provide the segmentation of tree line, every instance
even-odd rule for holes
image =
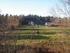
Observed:
[[[33,25],[45,25],[45,23],[49,23],[50,24],[51,23],[52,26],[52,23],[55,25],[57,24],[58,25],[58,24],[61,24],[62,25],[66,23],[66,26],[67,26],[67,24],[70,25],[68,23],[70,23],[69,21],[70,21],[69,19],[67,20],[66,18],[57,18],[52,16],[46,16],[47,17],[37,16],[37,15],[27,15],[27,16],[24,16],[24,15],[19,15],[18,17],[17,15],[8,15],[7,13],[6,15],[2,15],[0,14],[0,28],[2,30],[2,29],[15,29],[16,28],[24,25],[32,25],[33,24]],[[68,20],[69,20],[69,21]]]

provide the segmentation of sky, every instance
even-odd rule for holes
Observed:
[[[24,15],[22,14],[26,15],[30,15],[29,14],[43,16],[48,16],[52,14],[50,13],[52,8],[55,8],[57,3],[60,3],[59,0],[0,0],[0,13],[2,14],[6,14],[19,15]]]

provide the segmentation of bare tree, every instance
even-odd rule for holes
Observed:
[[[63,7],[61,8],[58,9],[62,12],[62,13],[68,17],[70,17],[70,0],[60,0],[60,2],[61,2]]]
[[[56,6],[57,7],[51,8],[52,15],[58,17],[64,17],[62,20],[63,23],[61,23],[65,26],[69,26],[70,24],[70,0],[59,0],[60,3],[57,3]]]
[[[70,24],[70,0],[61,0],[59,1],[63,4],[63,8],[61,8],[61,9],[64,14],[64,16],[65,14],[67,18],[66,19],[66,26],[69,26]]]
[[[52,14],[59,16],[59,15],[63,14],[63,16],[68,17],[70,17],[70,0],[59,0],[60,3],[56,3],[56,7],[52,8],[51,9]]]

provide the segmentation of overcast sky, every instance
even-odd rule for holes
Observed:
[[[22,14],[26,15],[31,14],[35,15],[46,16],[52,14],[50,12],[51,10],[49,9],[56,7],[56,3],[60,3],[59,0],[0,0],[0,13],[4,14],[8,14],[17,15],[15,14],[19,15]]]

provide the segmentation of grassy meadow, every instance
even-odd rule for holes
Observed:
[[[38,25],[40,26],[25,26],[18,28],[15,30],[8,31],[10,30],[6,31],[5,30],[5,35],[3,36],[2,34],[1,36],[0,40],[1,38],[0,45],[1,45],[0,48],[3,49],[1,50],[0,51],[0,52],[4,52],[2,53],[6,52],[9,53],[7,52],[11,52],[15,53],[16,50],[16,53],[27,53],[26,51],[31,52],[29,53],[70,53],[70,28],[68,27],[52,27],[42,26]],[[2,47],[3,47],[6,46],[5,48],[1,48]],[[26,50],[29,49],[31,50]],[[25,49],[25,52],[24,51]],[[40,51],[41,49],[41,52]]]

